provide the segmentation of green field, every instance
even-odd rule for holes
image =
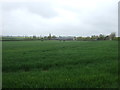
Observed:
[[[3,65],[2,69],[3,71],[2,75],[3,80],[2,84],[3,88],[55,88],[117,88],[118,86],[118,56],[118,42],[116,41],[63,41],[65,42],[59,41],[4,41],[3,44],[3,57],[2,61]]]

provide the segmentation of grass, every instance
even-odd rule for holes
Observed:
[[[116,41],[67,41],[63,42],[57,41],[11,41],[6,41],[4,42],[3,43],[3,62],[2,60],[3,65],[2,69],[3,71],[2,76],[3,74],[3,80],[2,84],[3,88],[117,88],[118,86],[118,56],[118,42]]]

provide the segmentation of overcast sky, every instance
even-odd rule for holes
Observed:
[[[116,32],[117,35],[118,33],[118,1],[120,0],[43,0],[39,2],[21,2],[17,3],[17,2],[2,3],[2,7],[0,7],[0,16],[0,20],[2,19],[2,21],[0,24],[0,29],[4,30],[3,31],[3,35],[39,35],[44,36],[49,34],[50,32],[52,35],[61,36],[87,36],[103,34],[107,35],[111,33],[112,32]]]

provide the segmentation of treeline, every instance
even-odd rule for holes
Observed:
[[[48,36],[43,36],[45,37],[39,36],[34,36],[36,35],[30,36],[2,36],[2,41],[20,41],[24,40],[22,41],[36,40],[42,40],[40,41],[49,40],[58,40],[62,41],[60,40],[66,41],[70,40],[83,41],[91,41],[95,40],[93,41],[100,40],[118,40],[119,37],[118,36],[117,38],[115,33],[111,33],[110,35],[104,35],[102,34],[98,35],[94,35],[86,37],[82,37],[82,36],[77,37],[73,36],[75,37],[69,36],[63,36],[65,37],[61,36],[57,37],[57,36],[49,34]]]
[[[90,37],[77,37],[76,40],[83,41],[98,40],[118,40],[118,36],[117,38],[115,33],[111,33],[110,35],[105,35],[101,34],[97,36],[98,35],[93,35]]]
[[[32,35],[34,36],[2,36],[2,39],[0,40],[5,41],[12,41],[10,40],[15,41],[16,41],[27,40],[25,41],[30,40],[49,40],[57,38],[56,36],[50,36],[52,35],[41,37],[42,36],[38,36]]]

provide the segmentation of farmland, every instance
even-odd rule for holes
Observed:
[[[118,55],[118,42],[116,41],[54,41],[50,40],[52,41],[3,41],[2,62],[2,71],[3,69],[2,78],[3,79],[2,84],[3,88],[117,88],[118,86],[118,61],[117,63]]]

